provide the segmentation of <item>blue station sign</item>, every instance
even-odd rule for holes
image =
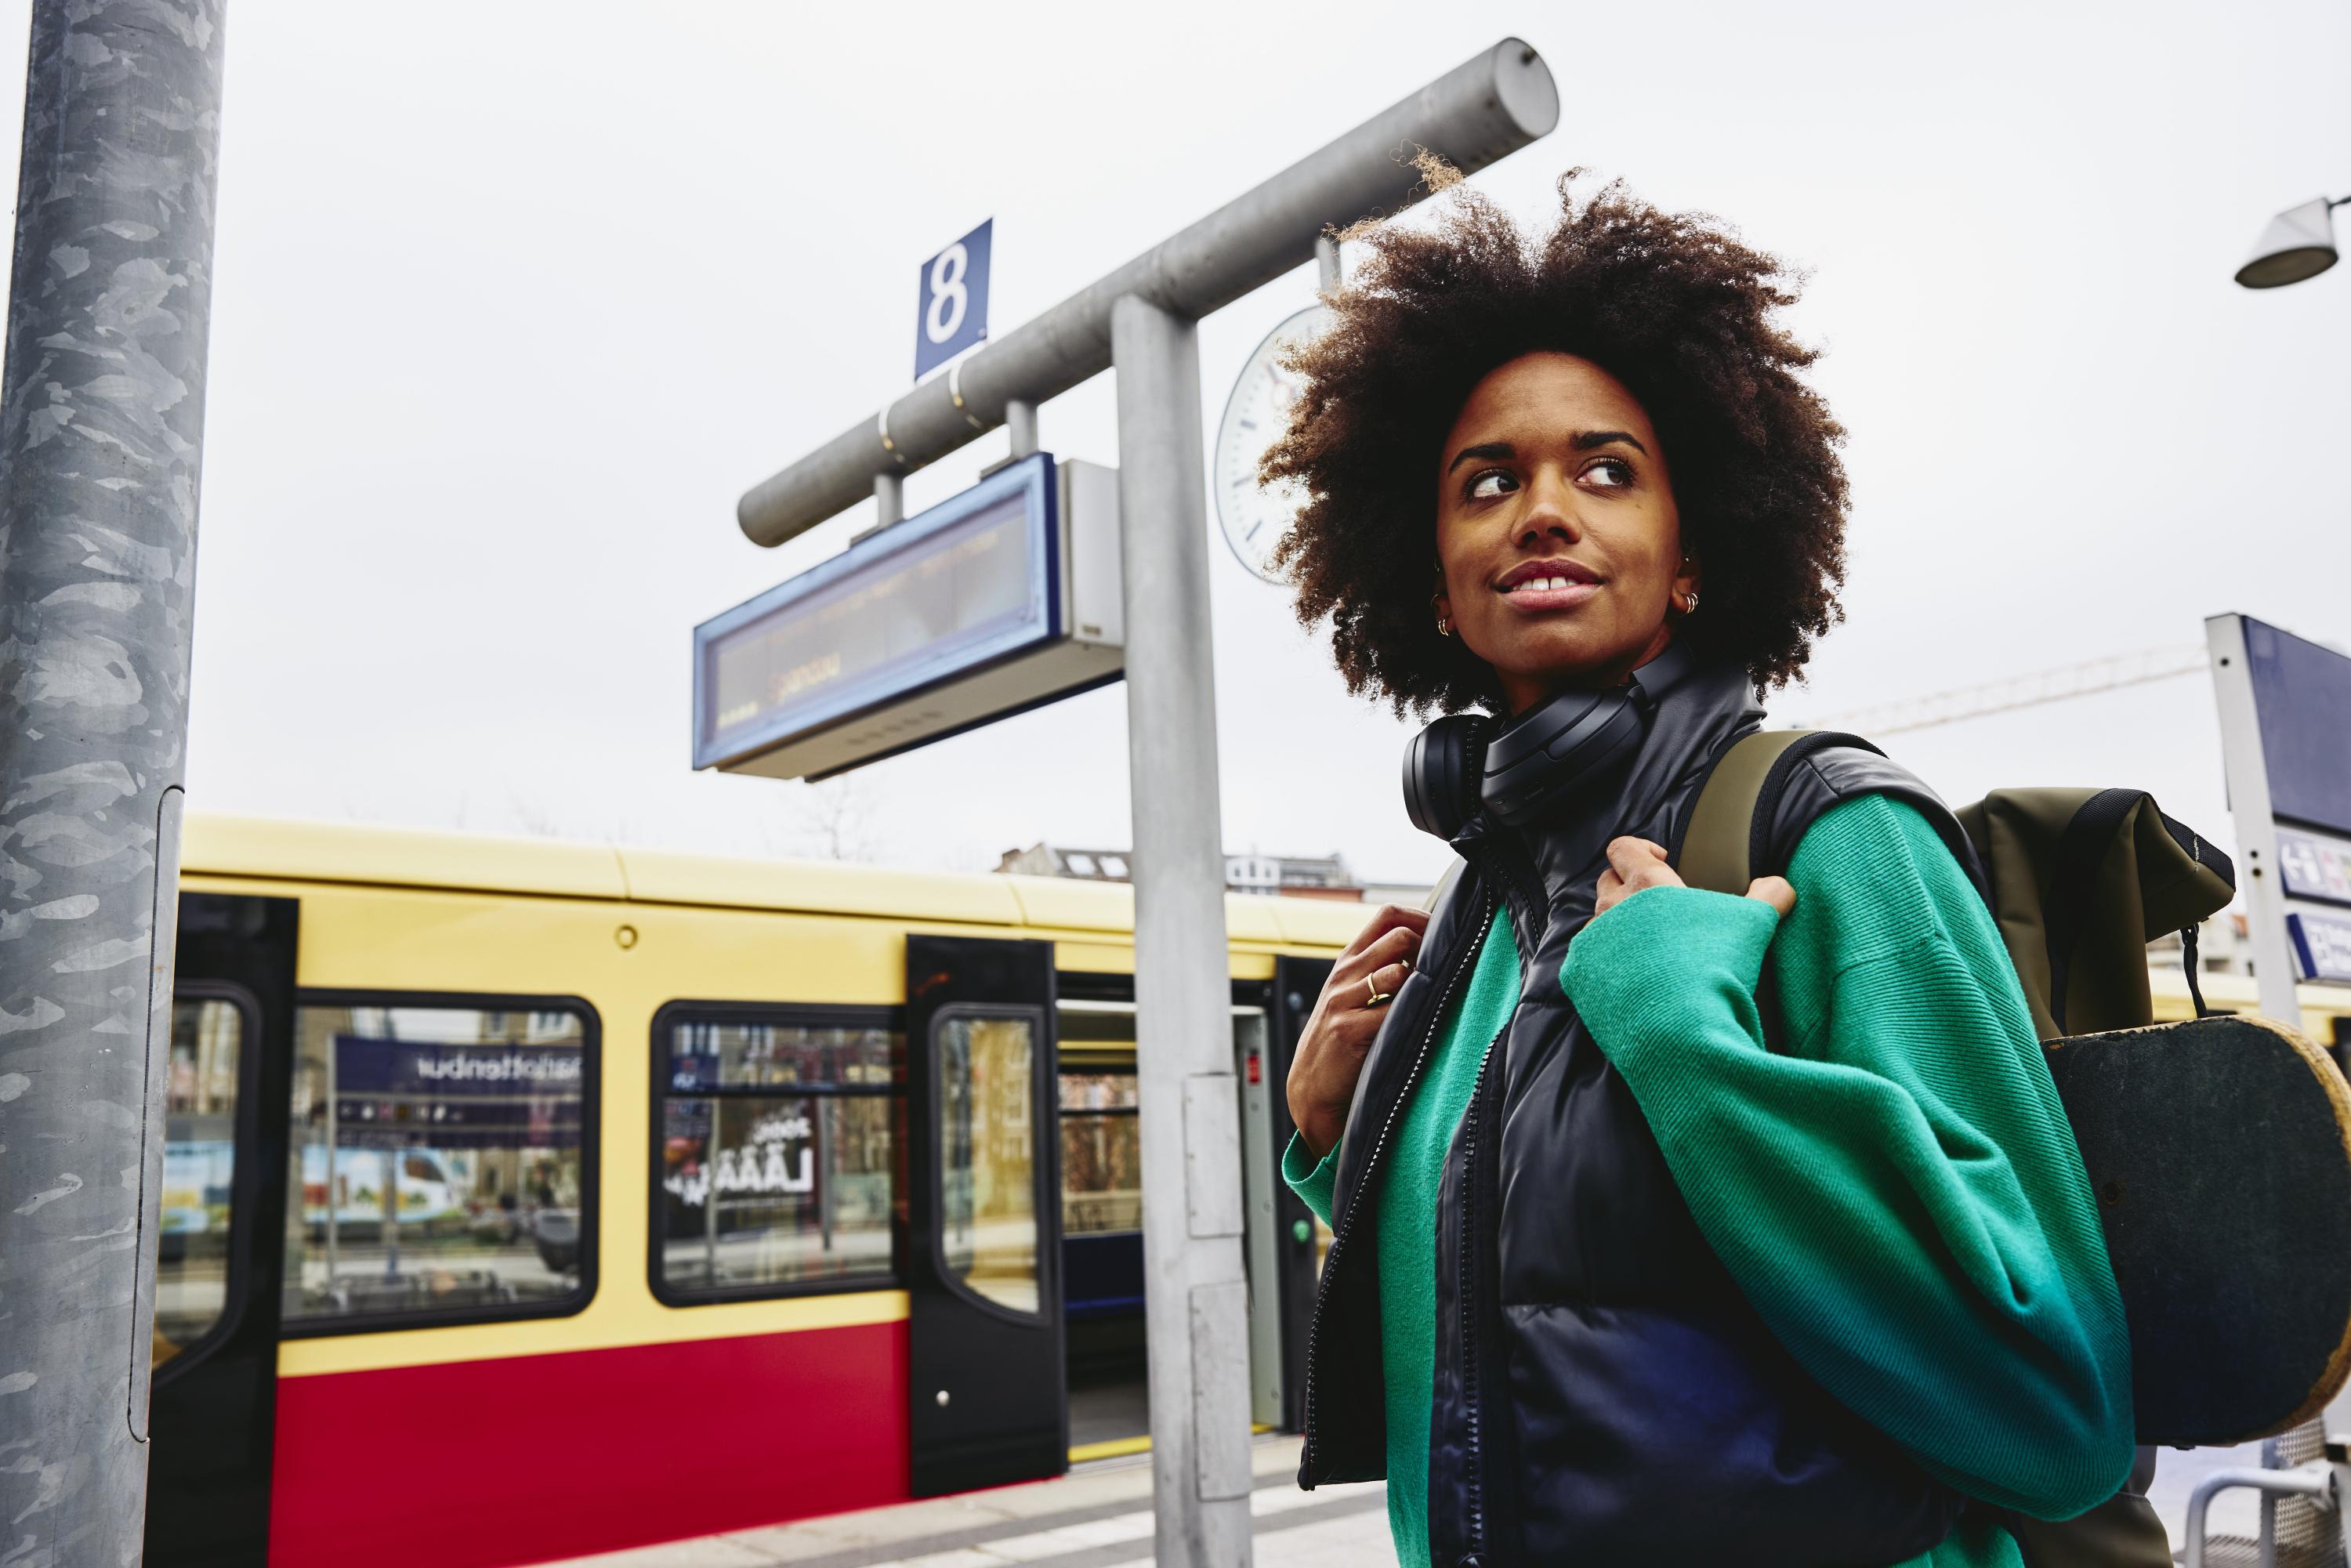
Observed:
[[[1123,671],[1117,601],[1115,472],[1078,464],[1058,466],[1042,452],[1009,464],[956,497],[856,542],[845,552],[698,626],[694,632],[693,765],[789,777],[820,777],[1114,678]],[[1062,516],[1071,496],[1094,497],[1074,508],[1088,515],[1092,570],[1071,572],[1071,518]]]
[[[2287,929],[2303,975],[2309,979],[2351,984],[2351,918],[2298,910],[2286,915]]]
[[[914,375],[917,380],[959,353],[986,339],[992,254],[992,217],[925,262],[920,268]]]

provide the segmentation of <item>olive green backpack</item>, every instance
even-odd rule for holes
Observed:
[[[2285,1431],[2314,1416],[2351,1374],[2351,1092],[2328,1057],[2290,1029],[2205,1009],[2197,977],[2196,926],[2234,895],[2230,860],[2136,789],[2026,789],[1997,791],[1937,825],[1950,839],[1955,820],[2032,1011],[2100,1210],[2130,1333],[2140,1461],[2124,1492],[2080,1518],[2056,1524],[2011,1518],[2030,1568],[2167,1568],[2173,1557],[2144,1490],[2153,1473],[2153,1447],[2231,1444]],[[1676,854],[1677,870],[1690,886],[1742,894],[1754,876],[1786,871],[1770,862],[1788,775],[1824,747],[1874,747],[1854,737],[1792,730],[1752,733],[1727,750],[1703,788]],[[2178,931],[2196,1019],[2156,1025],[2145,953],[2149,941]]]

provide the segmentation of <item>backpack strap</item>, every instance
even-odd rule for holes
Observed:
[[[1980,897],[1991,898],[1977,852],[1959,820],[1931,789],[1862,737],[1835,731],[1779,730],[1753,732],[1727,748],[1701,790],[1672,861],[1687,884],[1741,895],[1754,876],[1785,873],[1805,832],[1818,817],[1845,800],[1877,793],[1917,810],[1942,840]]]
[[[1751,732],[1737,740],[1717,762],[1698,795],[1674,861],[1684,882],[1694,888],[1743,895],[1752,879],[1753,844],[1761,803],[1775,769],[1791,750],[1827,732],[1792,729]]]

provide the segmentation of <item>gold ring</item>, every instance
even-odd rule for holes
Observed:
[[[1374,979],[1367,977],[1366,982],[1367,998],[1364,1005],[1366,1009],[1374,1009],[1386,1004],[1393,999],[1393,993],[1383,993],[1378,991]]]

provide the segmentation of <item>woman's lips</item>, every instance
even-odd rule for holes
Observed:
[[[1534,613],[1576,608],[1600,592],[1600,584],[1555,576],[1540,581],[1531,580],[1499,593],[1510,608],[1523,613]]]

